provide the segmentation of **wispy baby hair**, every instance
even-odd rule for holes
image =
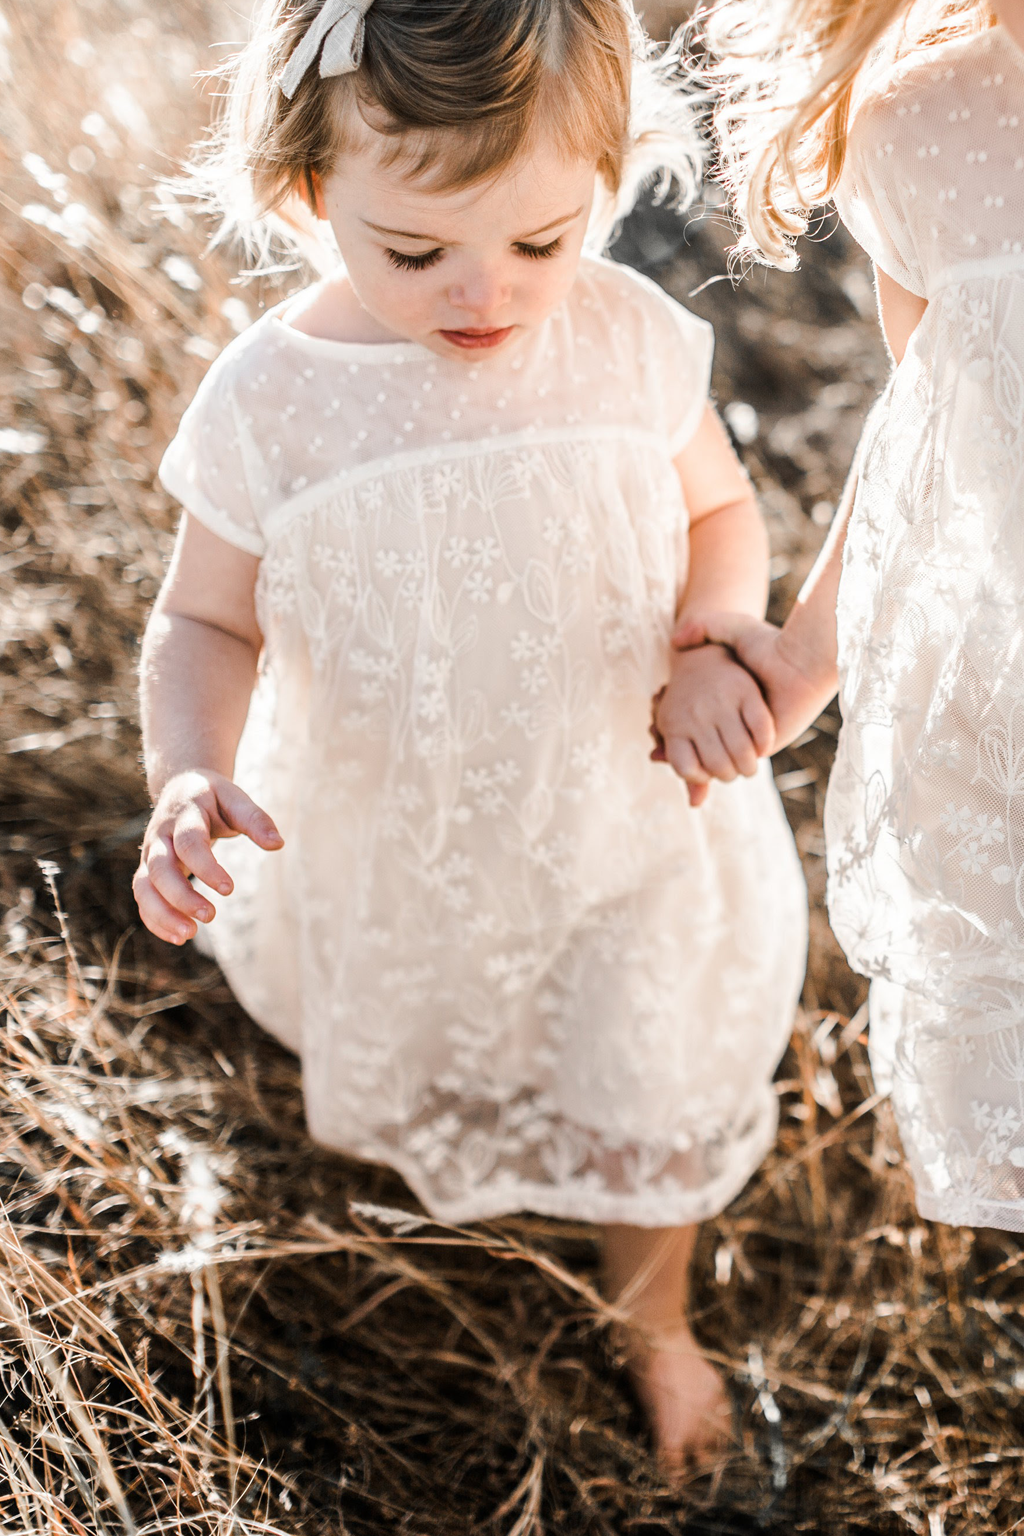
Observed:
[[[715,62],[712,72],[719,89],[716,123],[721,150],[720,177],[728,188],[741,233],[734,255],[792,269],[796,264],[794,242],[806,229],[811,210],[829,200],[843,170],[851,111],[865,68],[887,55],[894,59],[992,24],[994,18],[985,0],[725,0],[705,18],[705,39]]]
[[[644,35],[629,0],[374,0],[365,13],[357,68],[324,79],[314,63],[286,95],[280,84],[289,60],[323,10],[324,0],[263,0],[256,9],[250,42],[230,65],[221,116],[211,138],[195,154],[184,185],[220,220],[219,239],[239,234],[251,250],[265,255],[275,224],[300,229],[318,177],[328,176],[341,157],[373,145],[387,165],[398,165],[440,190],[454,190],[486,181],[513,165],[544,134],[568,155],[593,160],[606,193],[592,235],[602,244],[645,182],[660,172],[663,195],[674,178],[681,204],[691,201],[699,181],[701,150],[678,49],[657,54]]]

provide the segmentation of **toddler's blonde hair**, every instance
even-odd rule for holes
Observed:
[[[715,120],[721,149],[720,176],[728,190],[741,233],[733,255],[791,269],[797,264],[794,242],[807,228],[811,211],[829,200],[843,170],[848,130],[856,89],[866,67],[887,55],[893,59],[991,25],[995,19],[985,0],[725,0],[704,18],[704,39],[715,62],[710,69],[720,91]]]
[[[323,6],[323,0],[263,0],[256,8],[250,42],[230,64],[220,119],[178,186],[219,218],[218,241],[235,234],[264,259],[274,236],[284,234],[318,265],[308,239],[316,178],[328,175],[341,157],[365,145],[369,126],[385,163],[429,179],[431,188],[452,190],[487,181],[513,165],[544,132],[569,156],[593,160],[604,191],[589,241],[602,246],[643,185],[660,173],[660,194],[665,196],[674,177],[680,204],[690,203],[699,183],[702,152],[678,47],[656,54],[638,22],[630,0],[375,0],[366,13],[362,57],[356,72],[324,80],[314,63],[289,100],[278,87],[281,71]]]

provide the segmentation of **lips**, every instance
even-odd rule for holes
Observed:
[[[498,329],[469,328],[458,330],[441,330],[439,334],[449,343],[466,350],[484,350],[498,346],[510,336],[514,327],[508,326]]]

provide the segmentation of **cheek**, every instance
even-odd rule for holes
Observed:
[[[578,254],[547,261],[535,261],[531,263],[520,285],[520,291],[525,297],[531,308],[549,309],[555,306],[566,296],[575,278],[579,262]]]
[[[418,273],[396,272],[388,284],[388,305],[391,313],[405,322],[410,329],[425,326],[430,328],[440,308],[447,310],[446,283],[432,268]]]
[[[431,272],[407,273],[391,267],[389,263],[373,254],[367,261],[349,267],[349,276],[364,306],[384,320],[390,317],[396,323],[407,317],[413,318],[420,314],[429,306],[431,290],[437,285],[431,282]]]

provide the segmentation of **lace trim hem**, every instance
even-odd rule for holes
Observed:
[[[622,1224],[653,1228],[695,1225],[718,1215],[741,1193],[774,1144],[778,1122],[777,1100],[772,1096],[771,1106],[746,1139],[746,1157],[701,1190],[681,1190],[671,1196],[657,1186],[626,1193],[510,1179],[499,1187],[488,1185],[461,1199],[440,1199],[425,1180],[420,1165],[394,1148],[371,1141],[350,1150],[339,1146],[336,1150],[398,1171],[424,1209],[437,1220],[457,1225],[494,1219],[526,1211],[553,1219],[582,1221],[599,1225]]]
[[[953,1226],[986,1227],[1024,1234],[1024,1198],[1006,1201],[984,1200],[953,1194],[939,1195],[929,1191],[917,1190],[916,1203],[919,1214],[926,1219]]]

